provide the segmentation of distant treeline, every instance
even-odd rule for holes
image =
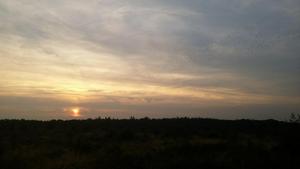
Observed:
[[[60,120],[42,121],[20,120],[0,120],[0,169],[7,169],[207,169],[219,169],[223,168],[238,169],[295,169],[300,167],[300,124],[283,122],[272,120],[259,121],[249,120],[221,120],[194,118],[154,119],[149,118],[120,120],[107,118],[99,119],[75,120],[64,121]]]

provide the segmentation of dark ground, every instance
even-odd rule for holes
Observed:
[[[170,119],[152,120],[146,119],[119,120],[105,119],[64,121],[56,120],[44,122],[40,121],[12,120],[0,120],[0,169],[7,169],[207,169],[223,168],[238,169],[289,169],[300,168],[300,124],[274,121],[275,120],[259,121],[242,120],[234,121],[203,119]]]

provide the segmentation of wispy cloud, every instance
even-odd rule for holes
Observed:
[[[281,1],[265,0],[227,0],[223,1],[213,0],[209,1],[195,0],[182,1],[172,0],[158,1],[130,0],[126,1],[106,0],[43,0],[11,1],[0,0],[0,76],[0,93],[1,97],[27,97],[33,110],[36,100],[31,97],[47,99],[50,106],[46,109],[61,110],[68,104],[56,106],[49,103],[60,102],[71,104],[82,104],[96,114],[101,110],[99,106],[92,106],[88,103],[96,103],[102,106],[103,111],[108,110],[150,112],[148,111],[165,112],[169,108],[170,112],[174,111],[171,107],[181,106],[181,110],[196,112],[206,111],[214,112],[213,106],[222,106],[227,111],[226,107],[237,106],[251,107],[254,111],[258,104],[279,105],[297,111],[300,107],[294,105],[299,103],[300,69],[299,47],[300,41],[300,13],[299,9],[300,3],[296,0]],[[1,105],[0,110],[10,112],[10,104]],[[126,110],[126,105],[135,105]],[[18,101],[10,100],[12,105]]]

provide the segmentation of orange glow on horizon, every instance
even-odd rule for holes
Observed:
[[[75,117],[80,117],[81,116],[80,113],[80,109],[78,108],[73,108],[72,111],[72,116]]]

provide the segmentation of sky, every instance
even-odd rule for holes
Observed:
[[[53,119],[92,118],[99,117],[127,118],[131,116],[159,118],[180,117],[198,117],[228,119],[271,119],[285,120],[289,118],[290,113],[300,113],[300,0],[150,0],[4,0],[0,0],[0,118]]]

